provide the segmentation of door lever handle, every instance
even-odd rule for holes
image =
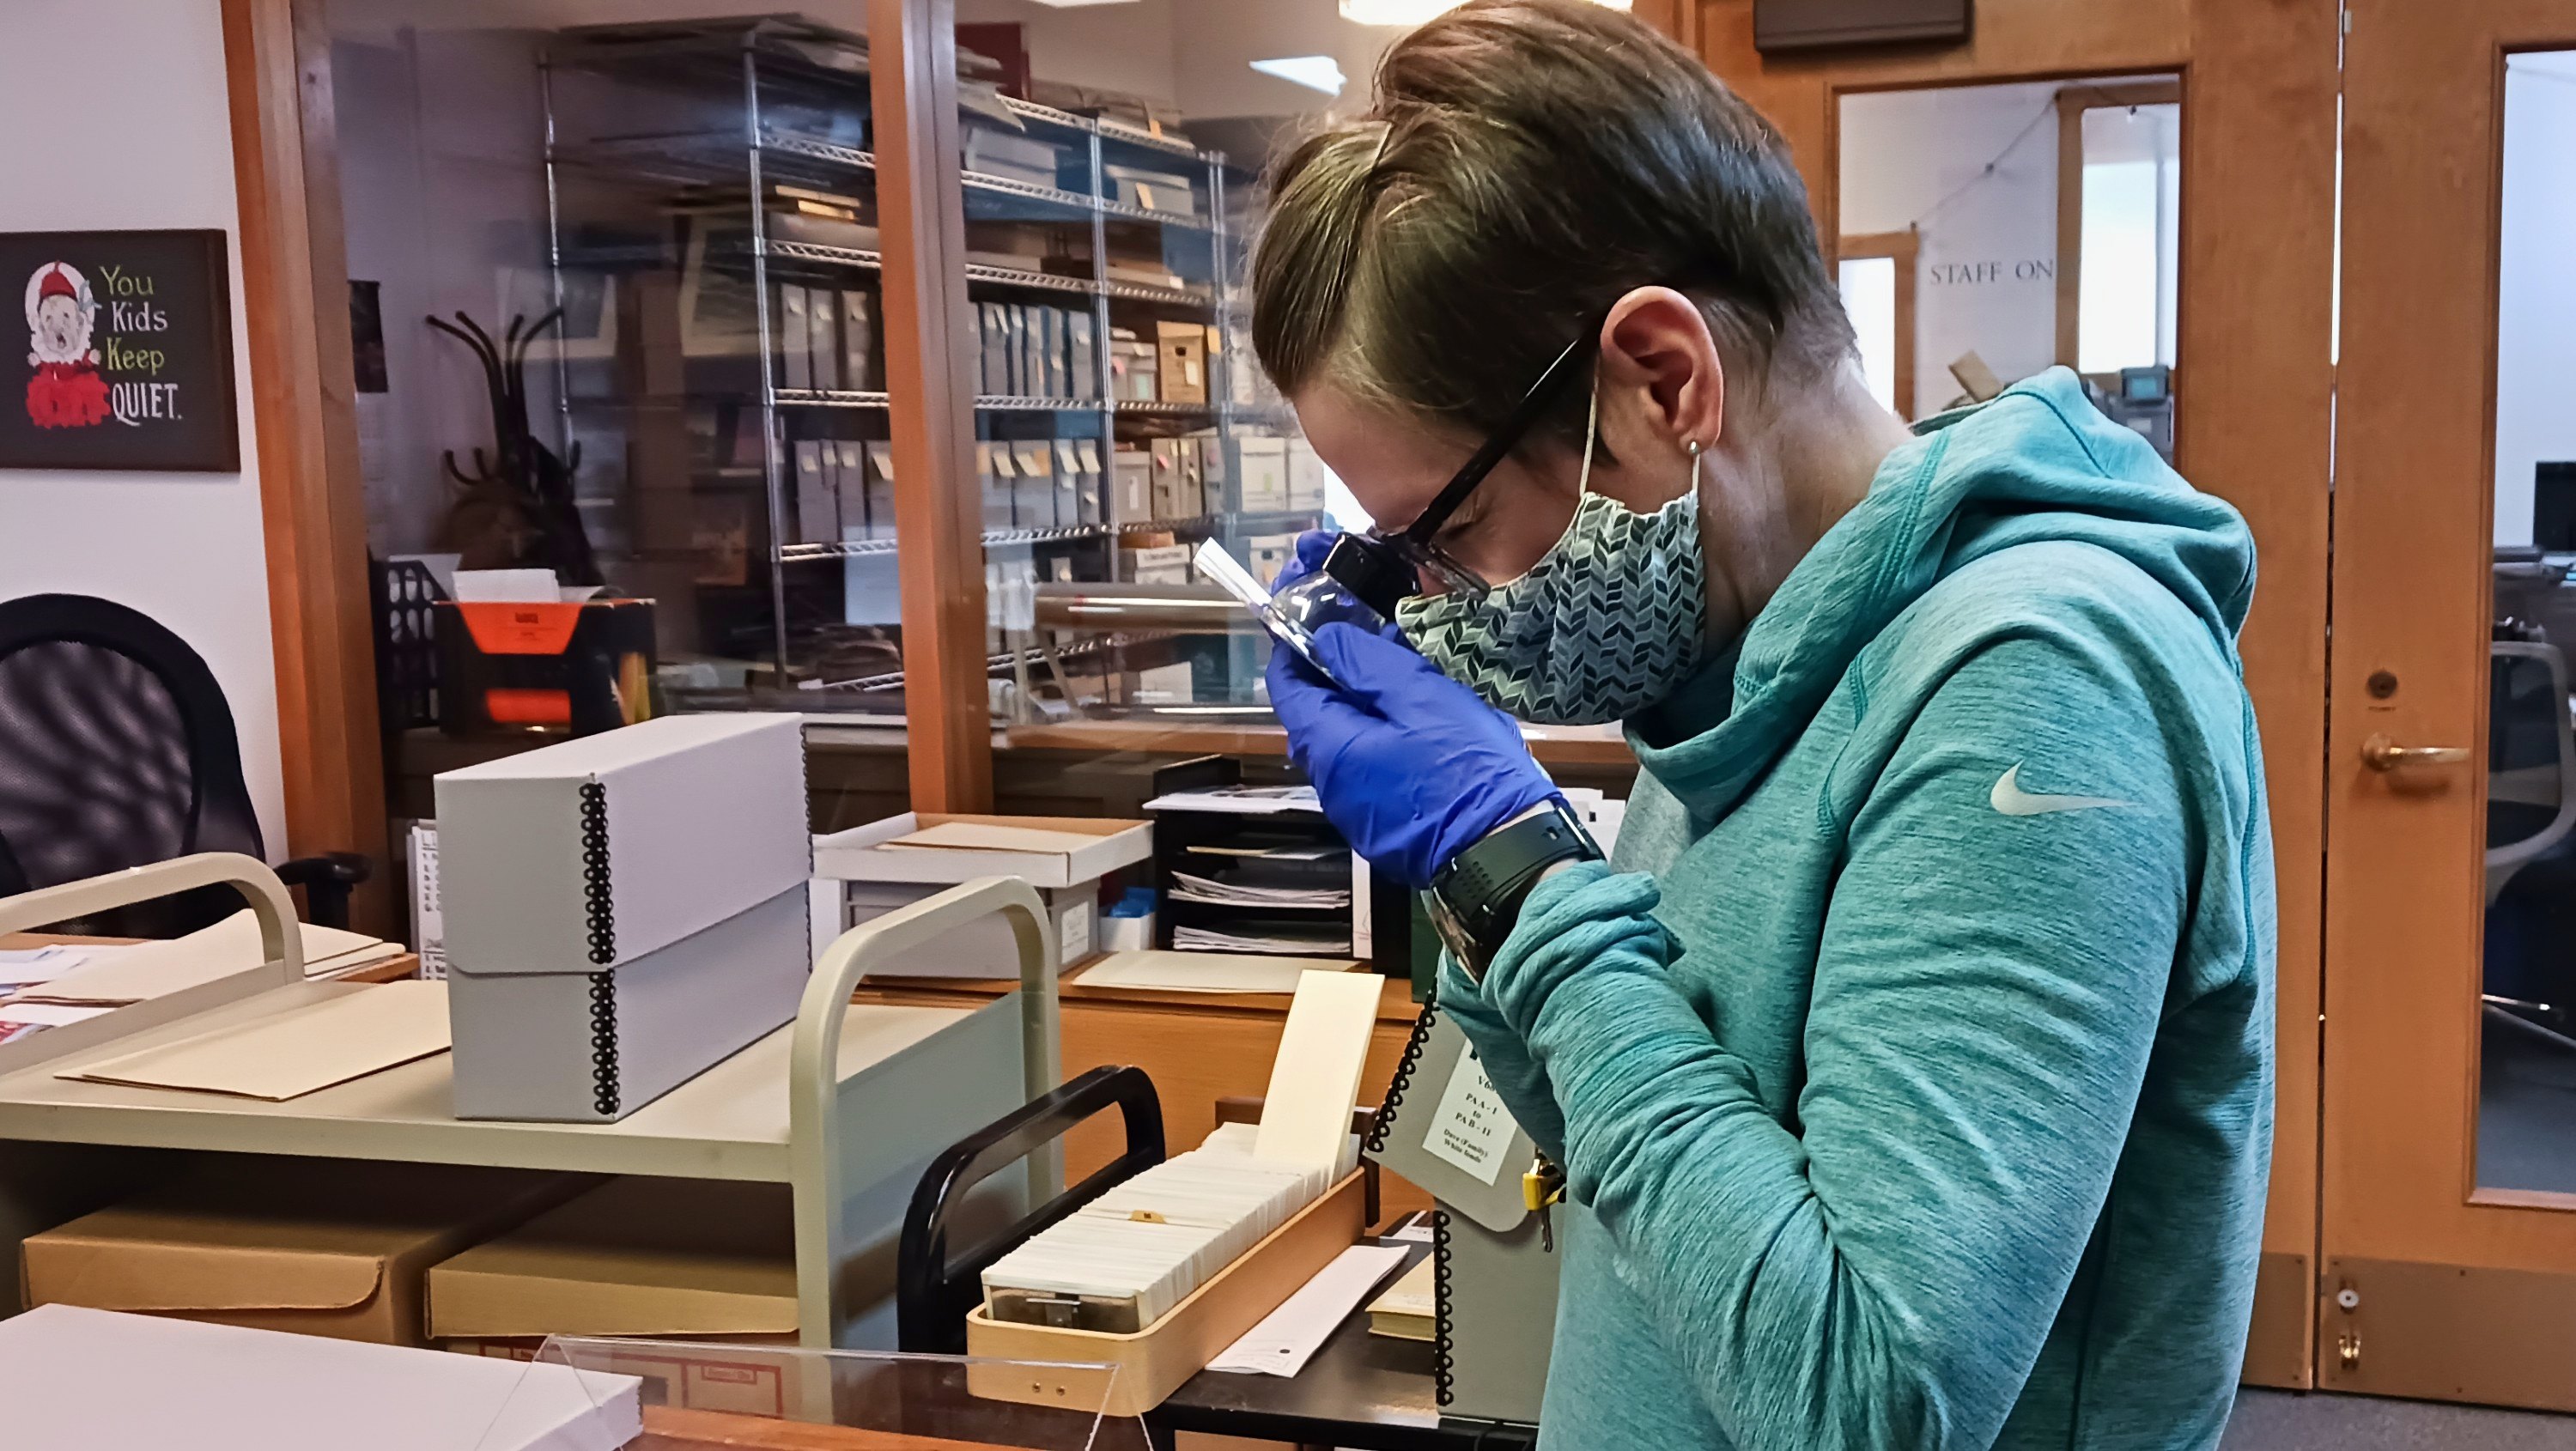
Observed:
[[[2359,748],[2364,765],[2375,771],[2388,772],[2411,766],[2455,765],[2469,763],[2473,754],[2470,748],[2455,746],[2402,746],[2384,734],[2373,734]]]

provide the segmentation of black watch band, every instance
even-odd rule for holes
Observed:
[[[1601,859],[1601,853],[1562,798],[1556,798],[1543,811],[1501,827],[1465,849],[1435,875],[1427,893],[1432,920],[1448,949],[1471,978],[1479,980],[1517,921],[1521,902],[1548,868],[1563,862]]]

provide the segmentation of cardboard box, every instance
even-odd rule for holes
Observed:
[[[1093,881],[1118,868],[1147,860],[1152,854],[1152,822],[1102,818],[1072,818],[907,812],[859,827],[813,838],[815,876],[840,880],[924,883],[947,887],[989,876],[1016,877],[1037,886],[1062,888]],[[885,847],[880,844],[949,822],[1065,834],[1093,839],[1071,849],[1021,850]]]
[[[1051,529],[1063,523],[1057,513],[1057,491],[1054,464],[1055,448],[1049,440],[1023,441],[1010,446],[1016,467],[1016,481],[1013,496],[1015,526],[1022,529]]]
[[[880,370],[876,362],[875,295],[862,290],[852,289],[840,293],[841,306],[842,386],[855,391],[881,391]]]
[[[834,289],[818,287],[809,290],[807,327],[808,331],[809,369],[812,385],[817,391],[837,391],[849,386],[842,378],[842,345],[840,335],[840,306],[838,294]]]
[[[1122,562],[1126,565],[1128,582],[1144,584],[1186,584],[1190,582],[1190,557],[1193,551],[1190,545],[1174,543],[1122,549]]]
[[[896,516],[893,455],[890,441],[871,441],[865,445],[868,464],[867,491],[868,534],[870,538],[889,539],[896,537]]]
[[[633,962],[804,884],[811,872],[801,721],[787,714],[673,716],[443,773],[435,778],[447,954],[452,968],[480,974],[589,974]]]
[[[809,296],[807,289],[796,284],[781,284],[778,291],[779,374],[778,387],[801,391],[811,387],[810,325],[808,316]]]
[[[1152,458],[1146,449],[1120,444],[1112,453],[1112,476],[1113,510],[1111,522],[1125,524],[1147,521],[1155,518]]]
[[[1012,390],[1009,332],[1005,307],[1000,303],[985,302],[977,305],[981,347],[978,389],[986,396],[1007,396]]]
[[[1193,438],[1198,449],[1204,507],[1204,512],[1213,515],[1231,512],[1233,505],[1229,484],[1225,440],[1212,432]]]
[[[1069,396],[1090,401],[1101,397],[1093,317],[1088,311],[1072,310],[1066,316]]]
[[[1112,398],[1123,401],[1158,401],[1162,396],[1159,383],[1159,354],[1155,343],[1138,339],[1129,330],[1113,328],[1110,347],[1111,386]]]
[[[1073,440],[1077,463],[1076,501],[1078,506],[1077,523],[1097,526],[1110,522],[1108,490],[1099,449],[1094,439]]]
[[[1082,502],[1082,484],[1085,477],[1075,440],[1057,439],[1052,445],[1054,467],[1055,503],[1054,514],[1057,527],[1067,528],[1097,521],[1085,517]]]
[[[424,1344],[423,1285],[429,1267],[572,1196],[596,1181],[590,1177],[474,1167],[218,1156],[196,1174],[24,1240],[20,1251],[27,1306],[57,1303],[390,1344]]]
[[[808,888],[802,880],[761,904],[639,958],[623,959],[611,971],[481,974],[451,959],[448,989],[454,1064],[453,1112],[460,1119],[608,1123],[623,1118],[794,1018],[811,966]]]
[[[987,876],[1017,877],[1037,888],[1057,934],[1061,964],[1070,965],[1094,954],[1099,880],[1119,868],[1149,859],[1152,849],[1152,823],[1109,819],[992,816],[909,813],[815,839],[816,876],[838,884],[841,892],[838,931],[959,884]],[[973,922],[900,959],[885,972],[891,976],[1014,978],[1019,974],[1016,942],[1006,922],[996,915]],[[1088,844],[1066,848],[1062,838],[1032,850],[888,847],[882,843],[949,822],[1085,838]]]
[[[824,462],[825,441],[801,440],[793,445],[795,493],[797,506],[796,537],[800,542],[823,542],[838,539],[837,502],[832,495],[832,481]]]
[[[987,531],[1007,531],[1013,527],[1013,495],[1017,473],[1010,445],[1006,443],[979,442],[974,448],[982,508],[983,528]]]
[[[614,1179],[433,1267],[426,1272],[428,1335],[438,1341],[538,1340],[550,1335],[789,1339],[797,1332],[791,1198],[786,1184],[629,1177]]]
[[[1288,439],[1274,437],[1241,437],[1233,441],[1232,474],[1238,487],[1239,509],[1247,513],[1282,513],[1290,507],[1287,454]]]
[[[1159,519],[1175,520],[1191,518],[1197,513],[1200,500],[1195,467],[1185,467],[1185,454],[1194,462],[1195,449],[1179,438],[1158,438],[1151,441],[1149,448],[1152,469],[1151,500],[1153,516]]]
[[[1286,509],[1293,512],[1319,512],[1326,506],[1326,489],[1322,462],[1310,443],[1302,437],[1286,439]]]
[[[1158,324],[1157,357],[1159,396],[1163,402],[1203,404],[1208,400],[1206,366],[1207,328],[1203,323],[1165,321]]]

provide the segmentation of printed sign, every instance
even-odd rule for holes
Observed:
[[[14,284],[22,294],[26,347],[0,350],[0,469],[85,469],[234,472],[240,469],[225,240],[221,230],[0,234],[0,296]]]
[[[1459,1055],[1440,1098],[1423,1149],[1489,1185],[1495,1184],[1503,1168],[1503,1157],[1517,1128],[1472,1049]]]

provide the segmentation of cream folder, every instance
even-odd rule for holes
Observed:
[[[184,1090],[280,1102],[450,1050],[449,1020],[444,981],[403,981],[384,984],[323,984],[313,989],[324,996],[300,1007],[61,1073],[59,1077],[140,1087]]]
[[[1300,975],[1270,1077],[1254,1150],[1257,1158],[1338,1169],[1348,1154],[1352,1117],[1384,979],[1370,972],[1307,971]]]
[[[23,996],[52,1002],[119,1004],[147,1000],[258,967],[266,959],[256,917],[247,908],[208,927],[178,938],[110,949],[92,949],[92,960]],[[384,943],[356,932],[298,923],[303,958],[308,965]]]

